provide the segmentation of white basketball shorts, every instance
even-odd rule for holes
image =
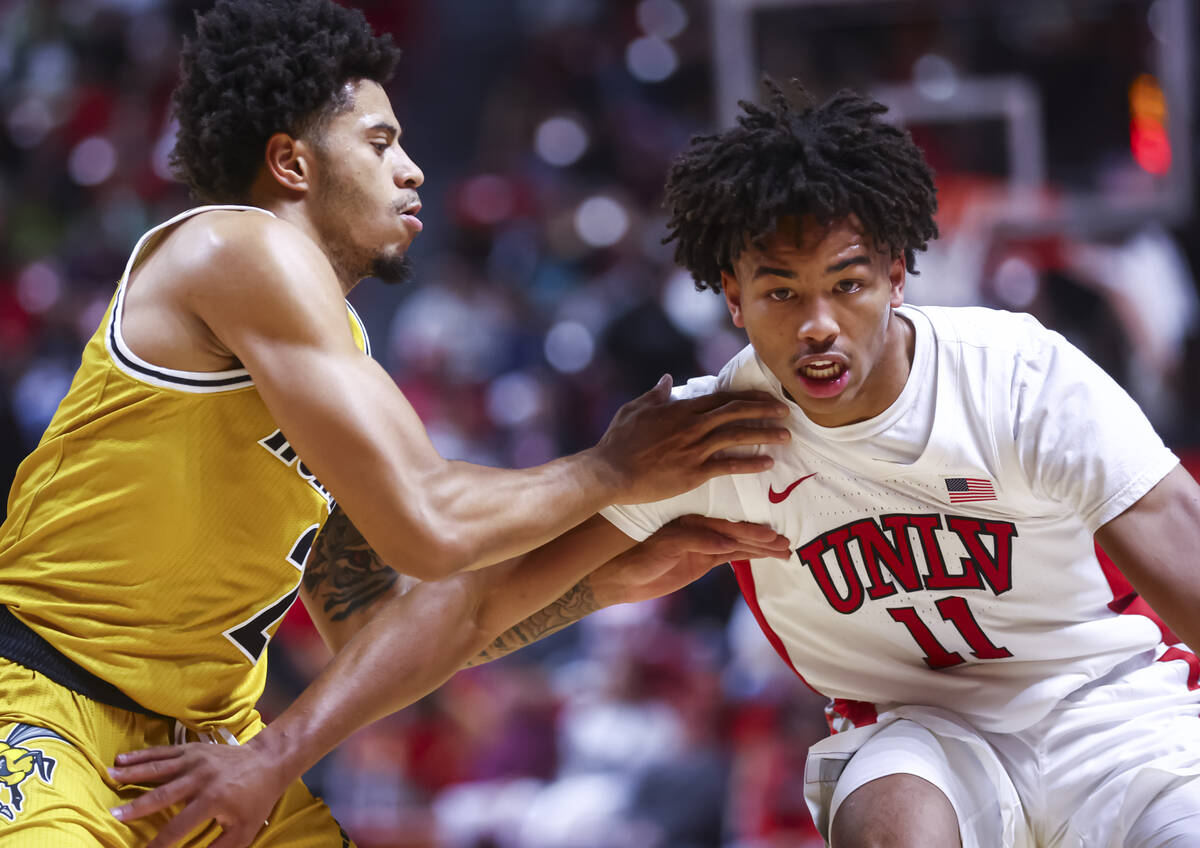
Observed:
[[[880,713],[877,723],[833,735],[810,748],[806,772],[806,797],[819,829],[828,842],[829,827],[843,800],[854,790],[875,779],[897,773],[915,774],[938,787],[949,799],[958,816],[963,848],[1198,848],[1200,842],[1200,770],[1200,688],[1196,688],[1199,669],[1185,660],[1157,661],[1163,647],[1126,662],[1063,699],[1048,716],[1025,730],[1008,734],[982,731],[948,710],[913,705]]]

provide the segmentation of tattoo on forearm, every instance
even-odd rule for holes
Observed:
[[[380,559],[338,505],[329,517],[315,543],[306,566],[303,579],[307,592],[322,605],[333,621],[340,621],[371,604],[386,592],[396,581],[399,574]]]
[[[508,630],[465,665],[472,666],[488,662],[541,639],[564,628],[598,609],[589,581],[585,578],[553,603]]]

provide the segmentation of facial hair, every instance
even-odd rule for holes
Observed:
[[[351,240],[339,238],[335,236],[323,240],[323,246],[340,278],[353,284],[369,276],[389,285],[403,284],[413,277],[412,263],[403,253],[397,254],[382,252],[369,259],[351,249]],[[353,181],[337,179],[338,161],[328,153],[320,142],[313,143],[322,166],[330,176],[319,183],[315,204],[321,209],[334,211],[368,204],[369,199],[355,188]],[[394,201],[388,210],[397,217],[408,208],[408,202]]]
[[[374,258],[371,264],[370,275],[388,285],[398,285],[406,283],[412,278],[413,272],[412,263],[406,255],[382,255]]]

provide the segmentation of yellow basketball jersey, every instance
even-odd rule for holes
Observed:
[[[298,593],[305,558],[334,501],[303,463],[273,421],[245,369],[206,373],[171,370],[143,361],[126,346],[121,331],[124,292],[131,270],[171,227],[190,215],[217,208],[264,214],[264,209],[224,206],[192,209],[148,232],[136,246],[101,325],[87,345],[72,384],[36,449],[19,467],[8,502],[8,518],[0,528],[0,602],[71,661],[121,689],[143,707],[199,728],[245,724],[264,686],[266,642]],[[369,353],[365,329],[347,303],[350,325],[360,348]]]

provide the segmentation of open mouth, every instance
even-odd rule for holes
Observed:
[[[850,372],[847,364],[843,361],[832,359],[815,358],[807,361],[795,370],[805,390],[809,396],[817,398],[827,398],[836,396],[847,386]]]
[[[808,363],[799,369],[801,375],[807,379],[820,381],[833,380],[838,378],[847,370],[844,364],[831,360],[815,360]]]

